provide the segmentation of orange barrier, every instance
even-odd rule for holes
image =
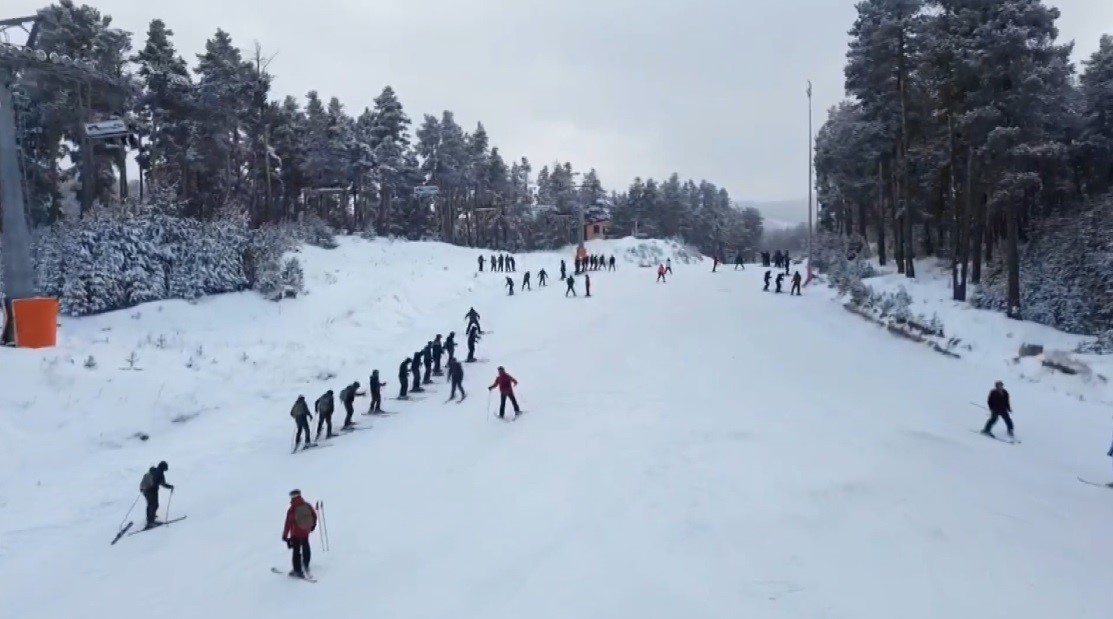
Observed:
[[[31,298],[12,301],[12,317],[14,328],[16,346],[23,348],[42,348],[53,347],[57,345],[57,339],[59,308],[59,301],[55,298]]]

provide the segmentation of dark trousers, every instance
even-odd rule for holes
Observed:
[[[331,413],[329,414],[320,414],[318,418],[318,422],[316,434],[316,437],[319,438],[323,427],[327,424],[327,436],[333,435],[331,419]]]
[[[399,375],[400,391],[399,398],[404,398],[407,396],[408,378],[405,374]]]
[[[436,354],[438,355],[434,355],[433,362],[433,372],[439,374],[441,371],[441,354]]]
[[[790,294],[795,294],[801,297],[801,284],[798,282],[794,282],[791,289]]]
[[[431,377],[432,367],[432,363],[430,362],[425,364],[425,369],[423,383],[432,383]]]
[[[763,291],[767,291],[769,290],[770,282],[769,280],[765,280],[764,285]]]
[[[305,441],[306,445],[310,442],[311,432],[307,417],[300,417],[296,419],[297,429],[295,440],[295,446],[301,442],[302,433],[304,432]]]
[[[1001,412],[991,411],[991,416],[983,428],[983,432],[989,433],[1000,417],[1005,423],[1008,433],[1012,436],[1014,429],[1014,425],[1011,419],[1009,412]]]
[[[311,555],[311,551],[308,537],[303,538],[293,537],[289,540],[289,545],[292,551],[292,567],[295,574],[302,575],[309,570]]]
[[[421,390],[421,373],[419,367],[415,367],[415,368],[412,374],[413,378],[413,383],[411,387],[411,391],[417,391]]]
[[[531,290],[531,285],[529,281],[525,281],[524,283],[523,281],[522,289],[529,290]]]
[[[456,394],[458,388],[461,394],[461,399],[466,398],[466,393],[461,383],[457,381],[453,381],[451,385],[451,390],[450,399],[454,398]]]
[[[573,296],[577,296],[573,286],[569,285],[566,290],[566,298],[570,292]]]
[[[354,412],[353,407],[353,403],[349,401],[342,402],[346,413],[344,425],[348,426],[352,424],[352,417]]]
[[[369,410],[371,412],[381,412],[381,393],[378,391],[371,391],[371,402]]]
[[[159,506],[159,500],[158,491],[157,488],[152,491],[144,492],[143,495],[146,501],[146,522],[147,526],[151,526],[156,521],[157,513]]]
[[[511,392],[509,393],[500,393],[500,401],[499,418],[504,418],[506,403],[509,398],[516,414],[520,413],[520,409],[514,394]]]
[[[474,362],[475,360],[474,354],[475,348],[473,344],[468,344],[468,355],[466,361]]]

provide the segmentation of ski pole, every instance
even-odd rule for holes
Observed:
[[[174,491],[175,490],[171,489],[169,497],[168,496],[165,518],[165,520],[168,524],[170,520],[170,513],[169,509],[172,499]]]
[[[134,508],[142,494],[139,494],[125,515],[125,516],[118,527],[118,530],[123,528],[124,525]]]
[[[324,509],[323,501],[318,501],[317,504],[318,511],[321,523],[321,529],[319,532],[319,537],[321,541],[322,547],[325,551],[329,551],[329,543],[327,531],[327,524]]]

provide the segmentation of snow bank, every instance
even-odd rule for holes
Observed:
[[[921,260],[916,263],[917,279],[910,280],[890,266],[882,268],[874,261],[871,265],[883,274],[861,280],[876,297],[888,300],[906,295],[908,300],[907,314],[917,323],[939,328],[943,333],[935,337],[916,328],[911,329],[942,348],[989,365],[1011,370],[1012,374],[1034,382],[1044,382],[1079,397],[1090,397],[1113,404],[1113,392],[1109,380],[1113,378],[1113,355],[1081,354],[1073,351],[1096,338],[1069,334],[1035,322],[1010,320],[1003,313],[973,308],[969,303],[953,301],[950,267],[933,260]],[[1021,355],[1021,347],[1027,344],[1042,346],[1041,354]],[[890,318],[874,302],[867,312],[876,317]],[[871,305],[852,298],[854,292],[838,298],[843,302],[856,301],[855,306]],[[1068,368],[1073,374],[1065,374],[1061,368]]]

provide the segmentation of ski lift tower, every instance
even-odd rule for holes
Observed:
[[[15,302],[33,298],[35,294],[35,275],[32,262],[31,229],[24,175],[22,171],[18,127],[12,90],[16,77],[26,75],[35,79],[56,81],[61,88],[64,83],[93,85],[115,91],[126,91],[128,87],[124,81],[100,72],[94,61],[81,59],[35,49],[39,26],[39,17],[0,19],[0,215],[2,223],[2,272],[5,294],[3,306],[5,318],[13,316]],[[14,339],[12,320],[5,320],[3,339],[6,344]],[[20,31],[27,36],[23,45],[10,42],[10,31]]]

